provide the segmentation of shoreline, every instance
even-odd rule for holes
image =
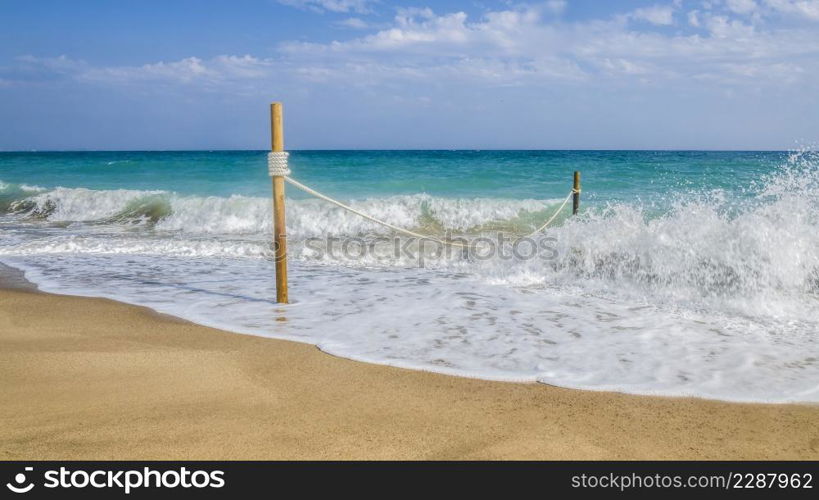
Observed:
[[[312,345],[231,333],[195,324],[145,308],[105,299],[50,294],[36,290],[16,269],[5,266],[0,272],[0,381],[4,402],[0,416],[5,431],[0,439],[0,455],[5,459],[607,459],[819,459],[819,405],[736,403],[691,398],[633,395],[562,388],[543,384],[486,381],[352,361],[325,353]]]
[[[604,386],[589,387],[555,384],[544,382],[533,377],[514,377],[475,375],[454,369],[433,368],[423,365],[414,365],[403,362],[387,362],[382,360],[374,361],[363,357],[336,354],[330,350],[324,350],[321,346],[312,341],[276,335],[261,335],[257,333],[236,330],[216,323],[199,322],[176,315],[172,312],[162,312],[147,306],[119,299],[92,295],[65,293],[41,290],[37,284],[26,279],[24,271],[0,261],[0,290],[7,289],[27,291],[62,297],[78,297],[105,300],[146,310],[150,314],[166,319],[186,323],[235,335],[245,335],[272,340],[302,344],[315,349],[325,355],[359,363],[413,371],[417,371],[451,377],[481,380],[489,382],[516,384],[535,384],[564,389],[591,392],[621,394],[636,396],[682,399],[692,399],[706,401],[740,404],[781,405],[801,405],[819,407],[819,401],[809,401],[785,399],[781,400],[751,400],[740,398],[721,398],[683,392],[679,393],[671,393],[659,391],[645,391],[623,390],[616,387]]]

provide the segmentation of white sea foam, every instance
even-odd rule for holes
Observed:
[[[13,246],[0,247],[0,255],[24,255],[79,254],[114,255],[140,255],[190,257],[272,257],[272,253],[267,242],[258,241],[236,240],[161,238],[149,239],[119,235],[115,237],[100,235],[96,236],[84,235],[59,235],[25,240]]]
[[[91,221],[115,216],[133,202],[151,195],[160,195],[162,191],[150,192],[131,190],[113,190],[103,191],[80,188],[65,188],[59,187],[53,190],[44,192],[20,201],[11,207],[14,209],[27,212],[45,217],[53,221]]]
[[[17,189],[24,192],[33,193],[47,191],[46,188],[34,185],[24,184],[17,185],[4,182],[0,179],[0,193],[13,189]]]
[[[11,205],[14,212],[41,217],[52,222],[118,222],[124,224],[155,222],[155,229],[198,234],[230,234],[269,233],[271,226],[271,204],[269,199],[243,196],[215,197],[184,196],[163,191],[101,190],[59,187],[53,190],[20,199]],[[536,215],[543,213],[555,204],[556,200],[445,199],[422,195],[408,195],[350,201],[351,206],[392,224],[407,227],[431,225],[440,230],[468,231],[493,222],[514,220],[523,217],[522,224],[534,223]],[[294,239],[329,235],[336,236],[388,232],[384,228],[322,201],[311,199],[288,201],[289,233]]]
[[[7,225],[14,237],[0,244],[0,260],[24,269],[28,278],[50,291],[115,298],[237,332],[311,342],[333,354],[373,362],[491,379],[537,381],[579,388],[767,402],[819,400],[819,169],[811,156],[795,155],[784,169],[749,189],[749,196],[737,200],[717,191],[680,196],[660,215],[635,202],[608,205],[563,222],[543,235],[557,252],[550,258],[496,258],[428,257],[426,269],[418,269],[412,259],[318,255],[305,246],[305,238],[326,235],[378,235],[383,229],[315,200],[293,201],[287,206],[292,259],[291,294],[297,302],[284,307],[273,303],[273,264],[266,236],[270,222],[269,200],[237,196],[226,198],[187,197],[165,192],[58,190],[28,196]],[[449,229],[476,235],[498,227],[524,230],[541,221],[554,201],[481,199],[457,200],[418,195],[354,201],[356,207],[399,226],[438,231]],[[52,226],[56,222],[72,223],[67,229]]]

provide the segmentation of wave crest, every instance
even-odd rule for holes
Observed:
[[[106,190],[60,187],[53,190],[32,195],[18,190],[6,206],[7,213],[55,222],[74,222],[104,224],[143,225],[152,229],[197,234],[253,234],[270,233],[272,204],[269,199],[234,195],[227,197],[184,196],[164,191]],[[449,199],[420,194],[350,201],[351,206],[392,224],[406,228],[441,233],[447,230],[464,233],[474,233],[493,230],[522,231],[532,230],[548,213],[557,201],[482,199]],[[321,200],[289,200],[287,206],[290,238],[298,239],[326,236],[352,236],[386,233],[390,231]]]

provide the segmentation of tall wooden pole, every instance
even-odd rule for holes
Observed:
[[[278,303],[288,303],[287,272],[287,260],[285,214],[285,193],[284,176],[272,176],[273,202],[273,239],[275,259],[276,281],[276,294]],[[284,152],[283,117],[283,107],[281,102],[273,102],[270,109],[271,125],[271,148],[273,152]]]
[[[580,177],[580,172],[575,170],[574,174],[573,189],[573,205],[572,214],[575,215],[578,213],[580,204],[580,192],[581,188]]]

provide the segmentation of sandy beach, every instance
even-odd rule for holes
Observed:
[[[819,459],[819,407],[808,405],[764,405],[576,391],[537,384],[498,383],[371,365],[333,357],[310,345],[235,334],[199,326],[141,308],[102,299],[61,296],[35,292],[21,280],[5,276],[0,294],[0,428],[1,459],[601,459]]]

